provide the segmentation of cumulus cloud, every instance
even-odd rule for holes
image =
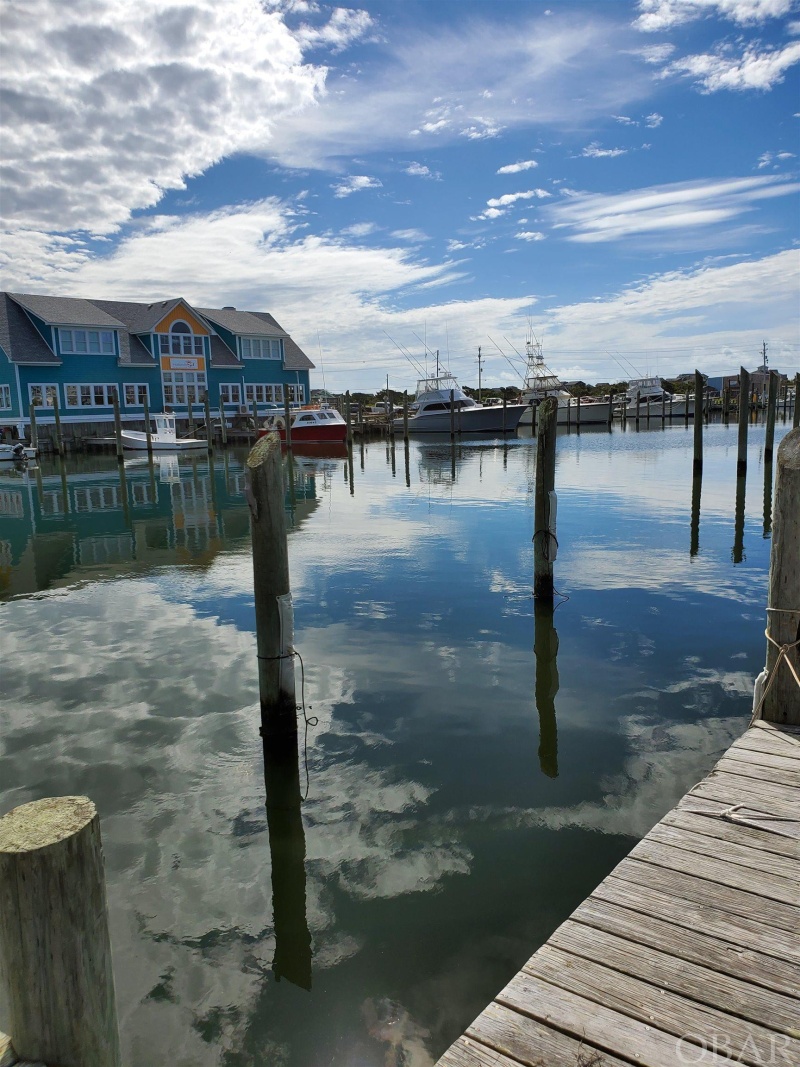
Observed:
[[[595,194],[574,194],[548,209],[555,227],[569,231],[568,239],[581,242],[599,242],[617,240],[637,234],[707,226],[729,220],[751,209],[755,202],[796,192],[800,185],[780,176],[765,176],[707,182],[699,181],[652,187],[615,195]]]
[[[331,186],[334,191],[335,198],[344,198],[356,192],[382,187],[382,183],[378,179],[364,175],[351,176]]]
[[[437,172],[432,172],[428,166],[417,162],[411,162],[405,169],[405,173],[414,176],[439,180],[442,176]]]
[[[662,76],[685,75],[694,79],[706,94],[722,90],[744,91],[752,89],[765,91],[782,82],[786,71],[800,61],[800,42],[794,42],[781,49],[758,51],[755,46],[747,48],[741,56],[734,56],[724,47],[714,53],[693,55],[673,61],[662,71]]]
[[[506,214],[515,203],[528,200],[549,198],[552,194],[540,188],[514,193],[505,194],[499,197],[488,199],[486,210],[476,217],[478,219],[494,219]]]
[[[663,116],[656,112],[653,112],[645,117],[644,124],[650,128],[657,128],[663,121]]]
[[[497,174],[515,174],[538,167],[539,163],[535,160],[526,160],[503,166],[496,171]]]
[[[3,95],[4,214],[15,225],[64,231],[110,232],[135,210],[153,207],[166,189],[183,189],[186,180],[233,152],[265,153],[277,117],[314,105],[324,90],[325,70],[304,63],[301,47],[278,12],[266,9],[258,0],[185,0],[180,6],[166,7],[158,0],[90,0],[76,5],[50,0],[30,0],[4,12]],[[352,36],[364,28],[364,21],[353,18],[348,22]],[[333,15],[337,34],[344,28],[340,16]]]
[[[545,239],[545,235],[541,232],[535,231],[520,231],[514,235],[517,239],[529,242],[537,242]]]
[[[641,14],[634,24],[639,29],[646,32],[658,32],[701,17],[716,15],[744,25],[757,23],[789,14],[794,0],[639,0],[638,7]]]
[[[627,149],[620,148],[606,149],[602,148],[599,142],[592,142],[582,150],[582,156],[590,158],[611,158],[627,154]]]

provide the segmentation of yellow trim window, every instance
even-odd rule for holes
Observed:
[[[171,325],[169,334],[159,334],[159,349],[161,355],[204,355],[204,348],[203,337],[195,334],[187,323],[181,320],[177,320]]]

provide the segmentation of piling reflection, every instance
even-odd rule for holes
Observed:
[[[262,727],[266,798],[266,808],[271,856],[273,917],[275,937],[275,952],[272,967],[277,982],[283,978],[305,990],[312,988],[311,939],[306,916],[306,875],[305,868],[306,844],[302,818],[298,755],[298,736],[295,722],[283,723],[268,723],[264,720]]]
[[[539,720],[539,762],[542,773],[551,778],[558,777],[557,729],[555,698],[559,688],[559,679],[557,663],[559,640],[554,624],[554,609],[552,603],[544,600],[534,600],[534,624],[535,628],[534,649],[536,662],[535,677],[535,697]]]
[[[773,464],[772,460],[765,461],[764,478],[763,519],[763,537],[768,538],[771,534],[772,493],[773,479]]]
[[[732,553],[732,560],[735,565],[744,561],[744,528],[746,477],[745,473],[740,473],[737,478],[735,512],[735,524],[734,543]]]
[[[700,509],[701,501],[702,479],[702,473],[698,470],[693,477],[692,486],[691,509],[690,542],[690,556],[694,557],[698,554],[699,546]]]

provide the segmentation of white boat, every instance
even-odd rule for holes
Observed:
[[[637,416],[637,407],[640,416],[646,417],[648,413],[652,416],[660,416],[663,404],[666,416],[683,417],[686,412],[686,406],[688,401],[688,414],[694,414],[694,397],[674,396],[665,390],[658,375],[630,380],[623,402],[627,418]]]
[[[26,463],[30,460],[36,458],[36,449],[25,445],[20,441],[12,443],[0,443],[0,463],[6,464],[11,463]]]
[[[498,405],[484,406],[476,402],[463,391],[452,374],[444,373],[418,380],[414,402],[409,406],[408,423],[409,432],[436,433],[449,433],[451,429],[451,402],[452,406],[452,428],[459,433],[514,433],[527,406],[521,403],[502,406]],[[395,417],[392,422],[395,432],[403,430],[404,422],[402,417]]]
[[[340,444],[346,440],[347,426],[345,420],[335,408],[324,403],[292,409],[290,416],[291,421],[290,425],[292,445],[305,444]],[[283,414],[269,414],[257,436],[261,437],[272,431],[277,432],[282,442],[286,442],[285,418]]]
[[[527,367],[524,387],[520,400],[528,406],[520,421],[520,425],[533,425],[535,420],[535,412],[541,402],[548,397],[553,397],[558,401],[557,420],[558,425],[579,424],[604,424],[608,422],[609,408],[609,401],[581,398],[580,411],[578,413],[578,400],[568,392],[556,374],[549,369],[544,362],[541,342],[534,339],[527,339],[526,344]]]
[[[153,451],[165,451],[174,452],[208,448],[208,442],[202,439],[190,438],[178,438],[176,431],[176,417],[172,414],[159,414],[152,417],[155,424],[155,432],[151,433],[151,446]],[[123,448],[133,450],[147,450],[147,433],[143,431],[122,430],[121,435]]]

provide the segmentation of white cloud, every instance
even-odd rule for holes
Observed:
[[[544,240],[546,236],[542,233],[537,231],[521,231],[515,234],[516,239],[533,242]]]
[[[328,23],[317,26],[305,23],[293,31],[293,35],[304,49],[323,47],[330,50],[335,54],[342,51],[351,44],[363,38],[373,26],[373,20],[366,11],[339,7],[333,9]],[[314,11],[318,12],[320,8],[314,4]],[[274,4],[279,11],[282,5]],[[310,7],[305,12],[311,13]]]
[[[277,12],[267,10],[256,0],[187,0],[170,7],[157,0],[86,0],[78,5],[51,0],[30,0],[6,10],[3,21],[4,213],[16,226],[109,233],[135,210],[154,206],[165,190],[184,188],[185,180],[235,152],[263,153],[269,144],[276,119],[313,104],[324,90],[325,70],[304,63],[300,46]]]
[[[401,240],[414,243],[418,243],[430,240],[429,236],[423,231],[417,228],[409,228],[392,231],[391,236]]]
[[[496,137],[506,127],[489,119],[477,118],[476,122],[471,125],[464,128],[460,132],[461,136],[471,140],[481,140]]]
[[[371,222],[366,222],[362,223],[357,223],[345,228],[341,232],[345,235],[349,235],[357,238],[367,236],[373,233],[377,230],[377,226]]]
[[[650,128],[657,128],[663,121],[663,116],[656,112],[653,112],[645,117],[644,124]]]
[[[429,178],[440,178],[440,175],[431,171],[428,166],[417,162],[411,162],[405,169],[405,173],[414,176]]]
[[[800,61],[800,42],[796,42],[779,49],[757,52],[754,47],[747,48],[741,57],[731,56],[725,49],[712,54],[700,54],[673,61],[662,71],[662,77],[684,74],[695,79],[706,93],[710,93],[725,89],[740,91],[753,89],[766,91],[783,81],[785,72]]]
[[[556,227],[569,230],[569,240],[582,242],[597,242],[618,240],[632,235],[710,225],[731,219],[749,210],[755,201],[794,193],[800,186],[780,175],[705,182],[699,181],[652,187],[615,195],[595,194],[574,194],[547,209]]]
[[[598,142],[593,142],[583,149],[582,156],[590,158],[611,158],[627,154],[627,149],[618,148],[610,149],[603,149]]]
[[[647,63],[653,65],[661,65],[675,52],[675,46],[668,43],[648,46],[637,50],[635,54],[639,55]]]
[[[792,8],[793,0],[639,0],[638,7],[642,13],[633,25],[646,32],[661,31],[697,18],[714,15],[732,20],[740,24],[752,24],[787,15]]]
[[[382,187],[382,183],[378,179],[364,175],[355,175],[347,178],[331,186],[334,191],[335,198],[344,198],[356,192]]]
[[[614,120],[623,125],[632,126],[638,126],[639,124],[636,120],[624,115],[613,115]]]
[[[494,219],[506,214],[515,203],[532,199],[540,199],[549,198],[552,194],[541,188],[506,194],[496,198],[492,198],[487,201],[487,208],[475,219]]]
[[[498,174],[515,174],[538,167],[538,162],[534,160],[526,160],[500,167],[496,172]]]

